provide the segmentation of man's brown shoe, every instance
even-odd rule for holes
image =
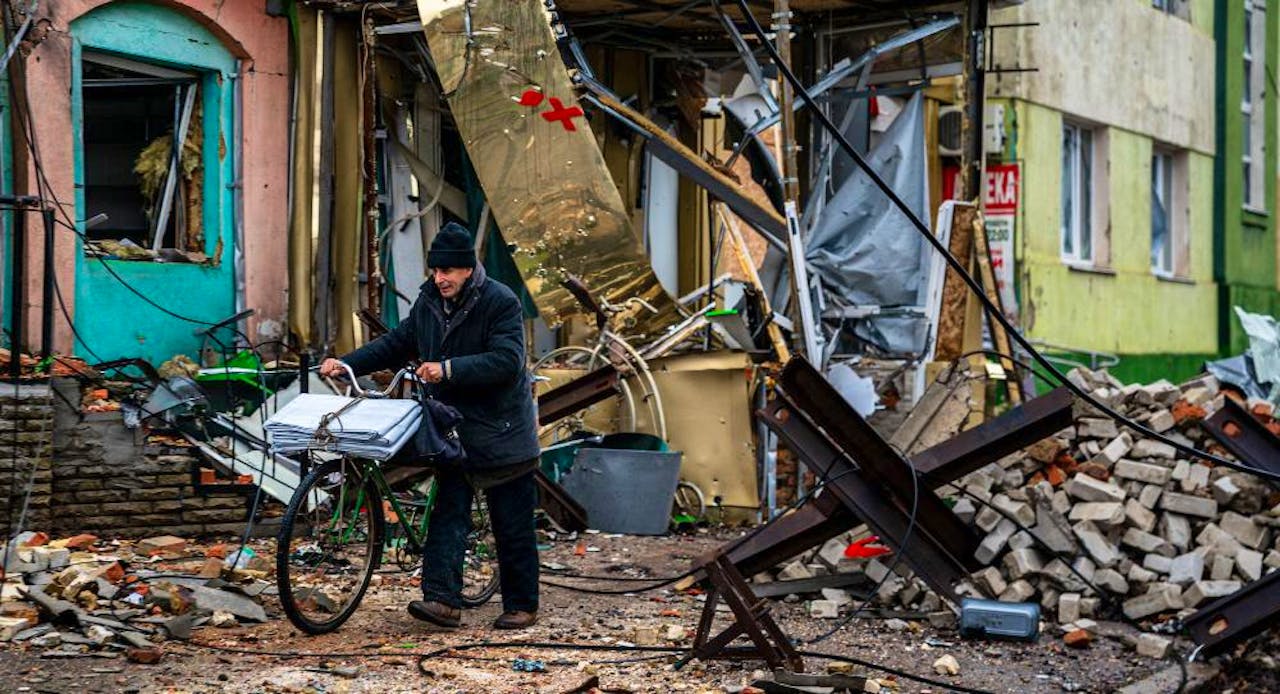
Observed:
[[[452,608],[439,602],[416,600],[409,604],[408,611],[413,617],[445,628],[457,628],[460,624],[461,609]]]
[[[536,612],[511,611],[513,612],[505,612],[496,619],[493,625],[495,629],[505,629],[509,630],[522,629],[533,626],[537,621],[537,617]]]

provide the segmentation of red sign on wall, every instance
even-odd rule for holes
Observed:
[[[983,191],[984,197],[983,201],[985,210],[988,214],[1013,214],[1017,208],[1020,191],[1020,169],[1017,163],[988,165],[985,170],[986,184]],[[943,169],[943,200],[958,199],[960,172],[959,167],[949,166]]]

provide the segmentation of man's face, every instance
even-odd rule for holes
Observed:
[[[446,299],[452,299],[457,296],[465,282],[473,273],[473,268],[438,268],[431,268],[433,280],[442,297]]]

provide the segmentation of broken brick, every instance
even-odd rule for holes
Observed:
[[[163,652],[158,648],[130,648],[125,651],[126,658],[131,662],[141,664],[151,665],[159,663],[163,656]]]
[[[1202,420],[1206,417],[1206,413],[1205,409],[1201,407],[1180,399],[1173,405],[1172,410],[1173,417],[1176,424],[1180,425],[1188,421]]]
[[[31,548],[43,546],[49,542],[49,536],[42,532],[36,532],[19,545],[24,548]]]
[[[1095,462],[1088,462],[1079,465],[1078,472],[1105,482],[1111,480],[1111,472],[1104,466]]]
[[[136,551],[141,554],[147,555],[164,554],[177,554],[182,552],[186,546],[186,540],[172,535],[165,535],[145,539],[139,542],[136,547]]]
[[[91,547],[96,544],[99,538],[91,534],[80,534],[65,540],[64,546],[69,549],[76,550],[83,550]]]
[[[1092,639],[1091,633],[1083,629],[1076,629],[1064,635],[1064,642],[1066,646],[1073,648],[1086,648],[1090,646]]]

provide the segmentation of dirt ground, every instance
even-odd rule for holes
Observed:
[[[515,646],[472,649],[418,663],[420,653],[484,641],[561,642],[602,645],[630,644],[656,632],[659,645],[688,646],[688,639],[664,641],[673,625],[692,635],[702,604],[697,596],[665,590],[637,595],[591,595],[555,587],[544,587],[539,625],[523,632],[496,632],[489,625],[500,612],[499,600],[464,614],[464,627],[451,632],[434,630],[406,614],[405,605],[420,594],[406,574],[388,573],[376,579],[357,614],[337,633],[316,637],[301,636],[282,616],[273,598],[265,599],[271,622],[229,629],[199,628],[190,644],[171,640],[162,645],[166,657],[157,665],[135,665],[120,657],[41,658],[42,651],[8,643],[0,653],[0,692],[569,692],[595,675],[602,690],[641,692],[736,692],[765,673],[763,661],[696,661],[677,671],[671,666],[676,656],[599,651],[576,651]],[[959,686],[993,692],[1111,692],[1169,665],[1128,651],[1118,639],[1099,638],[1086,650],[1067,649],[1051,624],[1036,643],[964,641],[953,631],[931,628],[926,620],[908,621],[907,628],[871,614],[807,650],[841,654]],[[567,571],[594,575],[669,576],[686,571],[691,560],[743,531],[714,530],[693,535],[661,538],[584,535],[577,541],[554,541],[542,552],[544,564],[563,565]],[[803,601],[772,602],[783,629],[795,639],[808,640],[829,629],[834,621],[809,618]],[[945,689],[854,666],[851,673],[880,678],[887,691],[926,692]],[[932,663],[946,653],[959,663],[959,675],[942,677],[933,672]],[[545,673],[516,672],[512,666],[516,657],[543,661]],[[553,581],[613,590],[623,584],[547,577]],[[806,658],[808,672],[826,673],[827,660]],[[573,551],[581,541],[591,549],[581,556]],[[1217,692],[1229,687],[1229,679],[1218,681]]]

